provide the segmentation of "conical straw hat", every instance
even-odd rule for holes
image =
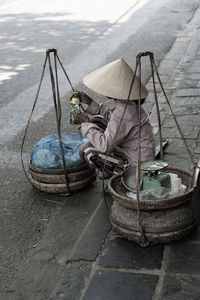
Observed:
[[[89,74],[84,77],[83,81],[86,86],[97,93],[98,93],[107,97],[110,97],[114,99],[127,100],[132,80],[133,80],[134,73],[127,63],[122,59],[117,60],[105,65]],[[129,100],[135,100],[139,99],[139,79],[136,75],[130,96]],[[147,96],[148,92],[144,85],[141,83],[141,100]]]

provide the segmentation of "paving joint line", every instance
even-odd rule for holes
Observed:
[[[112,230],[111,228],[108,233],[104,238],[103,242],[102,243],[94,260],[90,262],[92,263],[91,267],[91,270],[89,275],[90,276],[85,278],[85,283],[83,288],[81,292],[80,300],[82,300],[92,279],[94,275],[98,269],[98,263],[100,256],[103,252],[106,247],[106,242],[110,233]]]
[[[91,270],[89,276],[85,278],[85,282],[84,286],[81,291],[80,300],[82,300],[90,284],[90,281],[91,283],[93,277],[96,272],[96,270],[97,270],[95,261],[94,261],[91,266]]]
[[[136,269],[138,268],[133,269],[127,268],[119,268],[115,267],[103,266],[99,264],[96,265],[96,270],[114,271],[118,271],[124,273],[128,273],[143,274],[152,275],[156,275],[160,276],[160,275],[163,271],[160,269],[154,269],[140,268]]]
[[[158,282],[155,289],[154,294],[152,298],[152,300],[158,300],[163,286],[164,278],[166,272],[165,267],[166,261],[168,261],[170,253],[169,248],[170,247],[165,246],[163,252],[163,254],[161,264],[161,269],[162,273],[161,271]]]
[[[65,263],[66,265],[69,264],[77,263],[82,262],[91,263],[95,262],[97,257],[94,257],[96,258],[89,260],[91,259],[80,259],[82,258],[78,259],[73,259],[75,260],[71,259],[67,260]]]

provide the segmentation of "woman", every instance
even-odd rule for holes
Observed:
[[[117,168],[122,169],[128,165],[132,166],[137,164],[138,154],[138,135],[139,113],[138,109],[139,89],[139,80],[136,76],[132,88],[127,106],[126,104],[134,74],[132,70],[123,59],[119,59],[100,68],[86,76],[83,80],[84,84],[92,90],[98,93],[114,100],[115,104],[112,108],[101,104],[101,106],[84,93],[79,93],[80,101],[88,105],[87,112],[93,115],[100,115],[103,122],[98,122],[100,118],[96,118],[97,122],[88,122],[88,117],[84,114],[75,114],[76,122],[81,124],[81,130],[83,135],[90,140],[90,145],[84,145],[81,149],[81,154],[85,161],[101,169],[106,157],[106,170],[111,173]],[[152,129],[146,113],[141,106],[141,161],[150,160],[154,159],[155,155],[154,139]],[[148,93],[145,87],[141,83],[141,104],[143,103]],[[101,123],[107,126],[102,130]]]

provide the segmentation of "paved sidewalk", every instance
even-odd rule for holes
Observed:
[[[84,254],[79,251],[68,261],[65,273],[56,286],[50,299],[68,299],[101,300],[106,299],[129,300],[146,300],[150,299],[157,300],[200,300],[200,235],[198,227],[191,235],[183,240],[164,245],[159,244],[150,247],[142,248],[134,242],[121,238],[111,230],[94,258],[85,248]],[[180,126],[197,161],[200,156],[200,32],[199,24],[200,14],[199,9],[194,17],[177,39],[171,50],[159,68],[163,83]],[[161,112],[163,137],[171,140],[165,151],[165,158],[171,165],[192,171],[192,164],[167,106],[164,97],[160,95],[159,100]],[[153,107],[151,118],[155,133],[157,132],[155,107]],[[85,238],[85,247],[89,249],[92,245],[92,234],[91,239]],[[200,191],[195,190],[195,201],[200,200]],[[168,74],[168,69],[174,64],[174,74]],[[151,78],[147,86],[150,90],[149,101],[151,101]],[[99,226],[105,226],[97,224],[94,218],[93,231]],[[199,222],[199,207],[197,204],[196,209],[197,217]],[[78,273],[73,278],[74,271]]]
[[[66,254],[64,250],[57,249],[55,243],[47,245],[43,242],[17,275],[10,289],[3,294],[0,299],[39,300],[57,300],[61,299],[70,300],[107,300],[146,300],[150,299],[157,300],[200,300],[200,234],[198,228],[188,237],[180,241],[164,245],[156,245],[144,248],[117,235],[111,228],[102,197],[100,197],[99,203],[70,254]],[[200,13],[200,8],[191,21],[177,38],[175,43],[159,68],[161,79],[167,92],[175,114],[194,155],[196,160],[200,157],[200,47],[200,31],[199,27]],[[169,138],[170,142],[165,151],[165,158],[171,165],[186,169],[192,170],[192,165],[187,154],[166,104],[164,97],[160,95],[159,100],[161,112],[163,134],[163,138]],[[150,79],[147,86],[150,91],[146,109],[152,109],[151,119],[155,133],[157,132],[155,108],[152,101],[152,84]],[[61,224],[54,224],[54,235],[58,234]],[[96,197],[95,191],[101,188],[98,182],[95,190],[93,192],[92,197]],[[195,199],[200,200],[200,192],[196,190]],[[41,269],[41,274],[36,273],[38,264]],[[90,190],[88,190],[85,197],[91,197]],[[199,209],[197,205],[196,210],[199,219]],[[112,201],[108,196],[108,201],[111,206]],[[65,238],[63,234],[63,246],[65,246]],[[173,74],[168,72],[173,68]],[[63,212],[61,218],[67,215]]]

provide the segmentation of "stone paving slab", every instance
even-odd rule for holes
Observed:
[[[200,290],[200,276],[194,276],[184,275],[180,274],[176,275],[166,273],[163,280],[163,286],[160,295],[157,299],[158,300],[199,300]]]
[[[130,272],[119,272],[115,270],[98,270],[94,275],[90,284],[82,300],[103,300],[107,299],[112,300],[151,300],[158,280],[158,276],[154,275],[139,274],[135,274]]]
[[[185,79],[184,82],[180,85],[184,88],[198,88],[200,87],[199,84],[199,79],[195,79],[187,78],[189,79]]]
[[[190,68],[189,73],[195,74],[194,73],[200,74],[200,60],[196,61],[194,61],[194,65]]]
[[[164,123],[162,133],[163,139],[170,139],[168,138],[175,139],[180,139],[181,137],[179,132],[176,126],[176,125]],[[199,134],[199,125],[198,123],[194,126],[189,126],[189,128],[187,124],[180,124],[180,127],[183,134],[186,139],[197,139]]]
[[[168,80],[169,82],[170,76],[171,75],[167,74],[161,75],[159,74],[160,75],[160,79],[163,84],[167,84]],[[152,77],[151,77],[148,82],[149,84],[149,86],[153,86],[153,82]],[[159,82],[157,76],[155,76],[155,82],[157,83]],[[182,54],[180,58],[177,58],[176,56],[175,60],[177,61],[177,60],[182,58]]]
[[[173,97],[172,101],[171,102],[172,107],[178,106],[181,107],[187,105],[185,106],[189,105],[193,106],[194,105],[199,107],[199,97],[183,97],[185,98],[179,97]]]
[[[177,115],[176,118],[177,121],[180,126],[183,124],[185,125],[186,123],[188,127],[192,126],[196,126],[200,127],[198,126],[200,123],[200,116],[199,114],[193,115],[185,114],[187,115],[185,115],[181,114],[183,115]],[[176,126],[175,123],[174,118],[171,116],[167,116],[163,124],[164,127],[166,124],[170,124],[170,125],[174,124],[174,126]]]
[[[200,249],[200,244],[198,243],[191,243],[193,242],[188,243],[183,240],[172,244],[168,247],[170,247],[169,257],[165,267],[167,272],[180,273],[184,274],[199,275],[200,277],[200,259],[199,255]]]
[[[164,159],[168,162],[169,166],[172,166],[180,168],[184,170],[186,170],[192,172],[193,170],[193,166],[191,161],[189,155],[185,154],[185,155],[182,154],[175,158],[174,159],[174,154],[165,154]]]
[[[194,152],[198,154],[200,154],[200,140],[198,140],[197,143],[196,147]]]
[[[188,89],[183,89],[177,90],[176,95],[176,96],[181,97],[190,97],[199,96],[200,94],[200,88],[186,88]]]
[[[187,77],[192,80],[199,81],[200,79],[200,71],[199,73],[193,74],[193,73],[188,75]]]
[[[180,107],[176,102],[176,107],[174,104],[173,107],[173,111],[176,116],[183,115],[196,115],[200,113],[200,106],[198,105],[188,105],[190,104]],[[171,113],[169,112],[166,113],[167,115],[171,115]]]
[[[182,154],[187,155],[187,151],[184,144],[182,140],[178,141],[178,143],[177,144],[177,140],[173,139],[169,139],[169,142],[165,148],[164,152],[166,156],[168,154],[170,155],[175,154],[179,153],[178,154],[182,156]],[[190,139],[186,139],[187,143],[191,151],[192,151],[193,153],[197,146],[195,141]],[[183,157],[184,159],[186,158],[184,157]]]
[[[143,248],[134,242],[128,240],[123,238],[115,238],[115,239],[107,241],[106,246],[106,251],[102,255],[99,260],[99,264],[104,267],[114,268],[133,269],[160,269],[161,265],[162,256],[163,250],[163,245],[155,245],[147,248]]]
[[[199,198],[200,200],[200,187],[199,189],[200,183],[200,176],[198,179],[197,186],[194,191],[194,210],[197,217],[197,222],[199,227],[200,225],[200,206],[199,202],[200,204]],[[200,238],[198,238],[199,241],[200,239]],[[200,233],[199,236],[200,237]]]
[[[197,226],[194,230],[189,236],[185,237],[185,239],[180,242],[183,244],[187,244],[191,243],[193,244],[200,243],[200,227]],[[197,214],[197,218],[199,218],[200,216],[199,214]],[[178,242],[174,242],[174,243],[176,247],[176,243]],[[200,205],[198,202],[198,206],[200,207]],[[173,247],[173,242],[172,245]]]

